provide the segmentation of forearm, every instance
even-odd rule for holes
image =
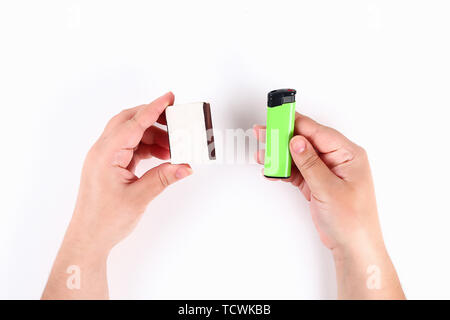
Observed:
[[[333,250],[333,254],[335,263],[338,291],[338,299],[406,299],[396,272],[383,243],[380,242],[366,245],[358,244],[357,247]]]
[[[55,261],[45,289],[41,299],[109,299],[106,270],[108,251],[97,247],[82,235],[72,231],[70,226]]]

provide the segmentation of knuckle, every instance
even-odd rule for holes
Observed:
[[[167,177],[164,173],[163,170],[160,169],[156,172],[158,172],[158,177],[161,184],[164,188],[168,186],[169,185],[169,181]]]
[[[113,119],[116,120],[124,118],[127,116],[130,110],[131,109],[122,109],[119,113],[114,116]]]
[[[128,111],[127,109],[123,109],[123,110],[119,112],[120,113],[114,115],[108,122],[106,126],[107,128],[113,126],[123,118],[127,115]]]
[[[132,124],[136,129],[137,130],[142,131],[140,132],[144,132],[146,129],[142,124],[136,117],[132,117],[130,120]]]
[[[368,158],[367,152],[363,147],[359,146],[357,146],[357,151],[360,156],[365,159]]]
[[[299,169],[302,171],[306,171],[309,170],[314,167],[317,166],[320,160],[318,155],[314,153],[307,156],[303,162],[301,164]]]
[[[102,138],[101,138],[95,142],[88,151],[86,157],[86,158],[90,158],[97,159],[102,153]]]
[[[132,108],[126,108],[122,109],[122,110],[119,114],[123,116],[129,117],[130,116],[133,114],[136,108],[136,107]]]
[[[109,127],[115,124],[116,120],[117,121],[119,117],[119,115],[114,115],[107,123],[106,127],[108,128]]]

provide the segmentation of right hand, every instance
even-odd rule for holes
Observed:
[[[290,142],[290,149],[293,161],[291,178],[282,180],[291,183],[299,189],[310,203],[310,209],[313,221],[318,231],[323,244],[335,253],[344,251],[355,246],[377,246],[383,243],[378,217],[374,189],[368,159],[364,149],[352,142],[336,130],[322,125],[305,116],[296,113],[294,136]],[[265,126],[256,125],[254,129],[257,137],[261,142],[265,142]],[[264,153],[261,149],[257,154],[257,162],[264,164]]]
[[[378,216],[374,190],[369,164],[366,152],[334,129],[321,125],[309,118],[296,113],[294,136],[290,142],[290,150],[294,164],[292,168],[291,177],[283,180],[291,183],[299,189],[310,203],[310,209],[313,221],[324,245],[332,251],[335,263],[339,298],[346,299],[401,299],[405,298],[397,275],[383,242]],[[261,141],[265,141],[265,126],[254,126],[257,138]],[[264,153],[260,151],[257,154],[257,162],[264,164]]]

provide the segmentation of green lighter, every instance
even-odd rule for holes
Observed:
[[[289,142],[293,135],[295,119],[295,98],[296,90],[292,89],[278,89],[268,93],[267,121],[266,126],[266,145],[264,169],[264,176],[274,178],[289,178],[291,174],[291,157],[289,147]]]

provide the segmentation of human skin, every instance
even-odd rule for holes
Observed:
[[[125,110],[111,119],[101,136],[88,153],[83,168],[78,197],[73,215],[42,296],[43,299],[108,299],[108,289],[106,271],[106,262],[111,249],[134,229],[150,201],[171,184],[188,176],[193,172],[188,165],[163,164],[149,170],[140,179],[133,173],[140,160],[154,156],[164,160],[169,158],[167,133],[153,126],[154,122],[165,123],[163,112],[167,106],[173,104],[174,98],[173,93],[168,93],[151,103]],[[291,152],[294,162],[291,178],[283,181],[292,182],[310,202],[311,215],[322,241],[332,252],[335,261],[338,287],[338,297],[344,299],[403,299],[404,295],[394,268],[387,253],[381,233],[370,169],[365,151],[333,129],[323,126],[304,116],[296,114],[295,134],[290,143]],[[80,286],[72,289],[68,285],[70,266],[76,266],[80,272]],[[380,287],[372,288],[366,281],[375,268],[380,277]],[[254,126],[258,139],[264,141],[265,131],[263,126]],[[263,152],[257,155],[258,162],[263,163]]]
[[[275,181],[279,180],[290,183],[300,190],[309,202],[312,219],[323,244],[331,250],[335,265],[339,299],[405,299],[397,274],[385,247],[379,222],[373,182],[367,154],[364,149],[352,142],[336,130],[322,125],[303,115],[296,113],[294,136],[290,142],[290,150],[293,161],[292,172],[289,179],[268,179]],[[258,141],[265,142],[265,126],[255,124],[254,131]],[[257,162],[264,165],[264,150],[259,150],[256,155]]]
[[[174,165],[165,163],[151,169],[138,178],[134,172],[139,161],[153,156],[166,161],[170,157],[167,132],[154,126],[155,122],[165,124],[164,109],[173,104],[174,95],[170,92],[150,103],[123,111],[111,119],[100,137],[89,151],[84,163],[78,197],[72,218],[50,274],[42,299],[108,299],[108,289],[106,271],[106,263],[110,250],[133,230],[150,202],[169,185],[190,175],[192,171],[188,165]],[[70,274],[67,273],[70,266],[76,266],[80,272],[80,286],[74,288],[66,285]]]

